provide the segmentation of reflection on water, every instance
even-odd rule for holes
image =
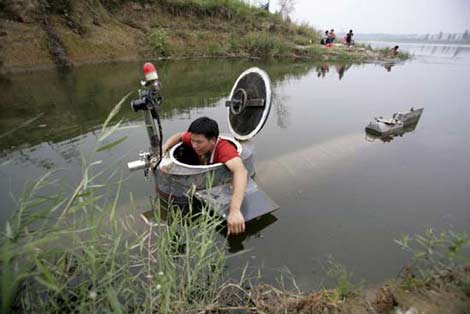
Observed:
[[[82,67],[66,74],[60,74],[53,71],[22,74],[13,76],[7,81],[0,82],[2,97],[0,101],[0,110],[2,114],[0,121],[0,134],[3,134],[0,145],[0,151],[4,152],[9,149],[23,145],[33,146],[46,141],[59,142],[85,133],[98,127],[119,100],[130,91],[137,91],[141,77],[141,63],[123,63],[86,66]],[[217,105],[217,101],[229,93],[233,83],[239,74],[253,63],[246,61],[213,61],[182,62],[169,62],[158,64],[158,71],[162,81],[162,90],[164,101],[161,111],[162,118],[170,119],[176,115],[185,115],[195,108],[211,107]],[[273,66],[266,66],[274,83],[295,78],[304,75],[312,65],[301,64],[295,65],[283,64]],[[7,135],[22,122],[38,117],[30,127],[16,130],[14,136]],[[121,110],[121,118],[129,120],[140,120],[140,115],[136,115],[130,110]],[[137,95],[133,94],[130,99]]]
[[[468,86],[470,57],[468,47],[413,46],[400,43],[400,47],[415,54],[415,58],[404,63],[349,65],[326,63],[237,61],[217,60],[157,62],[163,92],[162,121],[164,137],[187,128],[194,118],[205,115],[217,120],[222,133],[228,132],[225,101],[237,76],[248,67],[258,66],[266,70],[273,82],[273,110],[264,128],[256,137],[256,182],[282,208],[258,223],[247,234],[229,239],[230,251],[250,250],[250,256],[241,253],[228,261],[235,269],[248,262],[255,268],[262,265],[274,269],[286,266],[291,270],[301,288],[311,287],[322,279],[313,262],[331,254],[359,279],[378,281],[396,274],[406,259],[393,241],[403,233],[421,233],[426,227],[464,229],[470,225],[469,192],[470,145],[465,135],[470,132],[468,100],[470,96]],[[54,72],[40,72],[15,75],[0,83],[3,96],[0,100],[0,134],[7,134],[0,138],[0,223],[16,206],[9,194],[18,195],[26,181],[39,177],[48,169],[64,168],[64,185],[73,185],[81,176],[81,157],[90,152],[100,131],[99,126],[113,106],[126,94],[137,89],[141,78],[141,63],[119,63],[79,67],[62,78]],[[400,111],[412,107],[426,107],[426,117],[415,130],[384,146],[365,141],[364,127],[372,117],[388,112]],[[105,164],[117,160],[123,160],[114,167],[127,177],[126,162],[134,160],[140,150],[147,150],[149,144],[140,114],[132,112],[126,103],[119,116],[125,125],[138,127],[119,132],[116,137],[128,136],[128,140],[112,150],[98,153],[97,158]],[[122,196],[131,193],[140,205],[155,193],[153,184],[145,182],[142,172],[135,172],[123,183]],[[122,214],[126,214],[127,203],[123,196],[120,207]],[[144,212],[151,209],[143,205],[138,209]]]
[[[246,224],[246,228],[244,233],[239,235],[233,236],[228,237],[228,251],[231,253],[236,253],[245,250],[243,243],[248,241],[251,238],[262,238],[263,236],[260,232],[265,229],[274,223],[278,220],[273,214],[267,214],[263,216],[251,221]],[[225,236],[227,233],[226,227],[221,232],[222,236]]]
[[[272,105],[274,108],[276,112],[277,120],[277,124],[280,128],[284,129],[288,127],[289,123],[289,113],[287,103],[287,99],[282,95],[278,95],[280,94],[273,93],[272,98]]]
[[[396,64],[393,62],[386,62],[388,63],[384,63],[383,65],[387,72],[391,72],[392,67]]]
[[[340,81],[343,77],[345,73],[352,65],[353,64],[330,63],[326,63],[326,62],[316,66],[317,77],[320,78],[325,78],[325,75],[329,72],[330,68],[330,67],[334,67],[338,76],[338,78]]]
[[[316,67],[317,73],[317,77],[322,78],[324,78],[327,72],[329,72],[329,65],[326,63],[324,63]]]
[[[279,152],[277,156],[265,161],[261,161],[257,163],[256,168],[257,172],[256,179],[260,186],[270,185],[270,182],[282,182],[282,194],[295,193],[302,185],[308,186],[309,182],[313,177],[317,178],[326,175],[339,164],[343,161],[354,156],[367,147],[367,144],[362,133],[354,133],[338,137],[332,138],[298,150]]]

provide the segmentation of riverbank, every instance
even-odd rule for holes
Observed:
[[[355,288],[342,294],[340,285],[334,289],[327,289],[306,293],[295,291],[285,291],[269,285],[258,285],[247,289],[237,284],[227,284],[221,288],[219,304],[206,307],[205,313],[215,313],[233,310],[246,310],[252,313],[298,313],[321,314],[327,313],[332,314],[342,313],[353,314],[440,314],[444,313],[465,314],[470,310],[470,271],[466,269],[455,269],[442,276],[437,276],[423,284],[410,286],[408,280],[404,278],[389,281],[378,287],[365,289]]]
[[[284,19],[279,15],[235,1],[151,1],[145,4],[127,1],[73,1],[47,0],[45,5],[36,5],[23,1],[7,1],[0,17],[2,44],[0,52],[0,71],[4,73],[54,67],[67,68],[83,64],[127,60],[197,58],[305,58],[317,61],[370,62],[389,59],[386,50],[375,50],[367,46],[348,48],[340,44],[332,48],[327,48],[318,44],[320,37],[319,32],[308,25],[298,25]],[[397,60],[406,58],[406,54],[399,54]]]

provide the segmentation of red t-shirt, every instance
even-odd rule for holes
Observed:
[[[240,157],[234,145],[225,139],[219,138],[216,145],[215,150],[213,161],[211,164],[220,163],[224,163],[236,157]],[[191,132],[184,132],[182,138],[182,140],[185,145],[192,147],[191,140]]]

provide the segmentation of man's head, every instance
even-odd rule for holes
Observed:
[[[207,117],[202,117],[193,121],[189,127],[187,132],[191,132],[191,143],[193,148],[198,155],[204,155],[211,152],[216,143],[217,139],[219,135],[219,130],[217,122]]]

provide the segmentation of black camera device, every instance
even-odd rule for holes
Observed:
[[[139,98],[132,100],[130,104],[133,111],[136,112],[144,110],[151,110],[153,116],[154,110],[158,110],[160,104],[162,100],[162,96],[160,94],[160,86],[157,82],[156,84],[150,86],[150,88],[139,90]]]

